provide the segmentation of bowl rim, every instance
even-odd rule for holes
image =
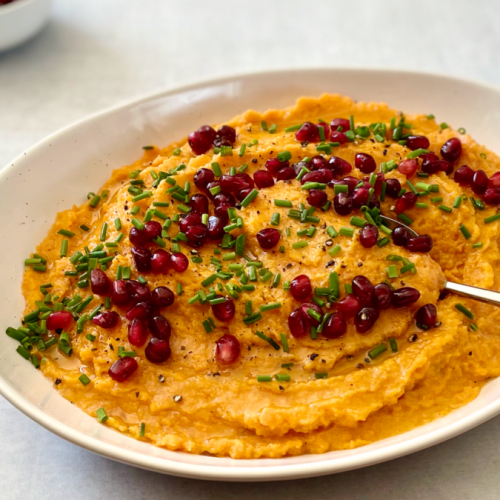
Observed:
[[[242,481],[271,481],[314,477],[351,470],[379,463],[404,456],[450,439],[483,423],[500,413],[500,400],[494,401],[471,414],[465,416],[443,428],[434,429],[422,436],[416,436],[404,442],[392,443],[385,447],[371,450],[361,455],[344,457],[341,463],[329,460],[324,460],[300,464],[284,464],[261,467],[223,467],[219,465],[190,464],[147,455],[131,450],[126,450],[117,445],[102,441],[95,437],[86,435],[44,412],[17,392],[0,373],[0,394],[14,406],[36,422],[58,436],[83,448],[116,461],[157,472],[188,478],[211,480]],[[177,93],[229,82],[235,79],[253,77],[268,77],[274,75],[322,71],[335,73],[352,72],[366,75],[380,73],[396,76],[421,76],[444,80],[450,83],[463,83],[500,94],[500,87],[466,78],[459,78],[434,72],[377,68],[330,66],[308,66],[300,68],[260,69],[201,79],[195,79],[176,85],[169,86],[142,94],[135,98],[125,100],[94,113],[88,115],[50,134],[22,153],[0,170],[0,182],[14,169],[18,161],[25,158],[28,154],[35,153],[46,144],[61,135],[68,134],[83,124],[92,122],[108,115],[145,102]],[[17,0],[21,6],[38,0]]]
[[[12,3],[0,6],[0,16],[4,14],[7,14],[12,12],[16,10],[19,10],[30,5],[40,1],[41,0],[16,0],[12,2]]]

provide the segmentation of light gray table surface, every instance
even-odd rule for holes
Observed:
[[[434,71],[500,85],[500,2],[492,0],[381,1],[223,0],[79,0],[55,0],[50,23],[42,33],[23,46],[0,55],[0,167],[48,134],[81,117],[139,94],[197,79],[257,69],[316,66],[320,65],[358,67],[393,68]],[[407,457],[360,470],[320,478],[282,483],[250,484],[213,483],[169,477],[112,462],[70,444],[37,425],[0,397],[0,499],[180,499],[326,499],[499,499],[500,417],[445,443]]]

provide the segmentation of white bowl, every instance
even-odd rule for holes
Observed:
[[[24,42],[38,33],[47,22],[51,6],[52,0],[17,0],[12,3],[0,6],[0,52],[14,47]]]
[[[457,128],[464,127],[479,141],[500,153],[500,137],[497,131],[500,115],[500,91],[491,87],[443,76],[407,72],[343,69],[312,69],[247,74],[194,84],[148,96],[90,117],[51,136],[16,159],[0,173],[0,229],[0,308],[0,330],[18,325],[24,302],[20,287],[23,271],[23,259],[31,253],[53,223],[56,212],[85,201],[86,194],[97,189],[109,176],[113,168],[130,163],[141,155],[143,144],[165,145],[186,135],[201,124],[221,122],[249,108],[261,110],[289,106],[301,95],[316,96],[324,92],[338,92],[363,101],[384,101],[396,108],[410,112],[432,113]],[[295,479],[349,470],[395,458],[436,444],[468,430],[500,413],[500,378],[490,381],[474,401],[442,418],[407,433],[352,450],[278,459],[240,460],[192,455],[164,450],[122,435],[101,424],[62,398],[47,380],[15,351],[17,343],[2,333],[0,337],[0,392],[21,411],[51,431],[76,444],[107,457],[143,468],[186,477],[240,481]]]

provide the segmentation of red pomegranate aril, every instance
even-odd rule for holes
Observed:
[[[380,202],[376,194],[377,193],[373,193],[369,201],[368,207],[371,209],[375,208],[379,208],[380,210]]]
[[[138,247],[142,247],[146,245],[149,241],[149,240],[145,231],[144,230],[140,230],[135,227],[130,228],[129,236],[129,240],[133,246]]]
[[[500,172],[497,172],[494,174],[489,178],[488,185],[489,188],[500,188]],[[471,181],[472,179],[472,175],[474,174],[471,174]],[[471,168],[470,170],[473,172]]]
[[[135,280],[129,280],[125,282],[126,291],[130,300],[131,298],[135,303],[140,302],[149,302],[151,298],[151,294],[147,286]]]
[[[295,138],[300,142],[317,142],[320,140],[319,133],[317,125],[310,122],[305,122],[302,126],[296,133]]]
[[[433,304],[428,304],[419,308],[415,316],[417,326],[423,326],[425,330],[432,328],[436,325],[437,321],[437,307]]]
[[[238,201],[241,202],[251,193],[253,189],[251,188],[246,188],[248,189],[243,189],[235,193],[235,196]]]
[[[452,163],[446,160],[441,160],[437,163],[439,163],[439,170],[445,172],[446,175],[449,175],[454,172],[453,171],[454,168]]]
[[[425,253],[430,252],[433,246],[433,241],[431,236],[427,234],[423,234],[416,237],[409,238],[405,246],[406,249],[411,252],[416,252]]]
[[[261,248],[265,250],[269,250],[275,247],[279,243],[280,239],[280,234],[278,230],[273,228],[267,228],[258,232],[256,236],[258,242]]]
[[[292,280],[290,286],[290,291],[292,295],[296,300],[303,301],[307,300],[312,294],[312,286],[311,281],[309,277],[305,275],[299,275]]]
[[[220,193],[215,196],[213,200],[215,207],[222,206],[220,205],[225,205],[230,207],[234,207],[236,203],[235,204],[235,199],[233,195],[228,193]],[[209,212],[204,212],[207,213]]]
[[[244,189],[248,189],[253,188],[255,184],[253,180],[248,174],[244,173],[238,173],[234,175],[223,175],[220,181],[220,185],[222,192],[227,193],[231,193],[239,191]]]
[[[190,198],[189,205],[191,209],[191,213],[195,213],[202,214],[208,213],[209,205],[209,201],[206,195],[200,193],[196,193]]]
[[[336,213],[340,215],[348,215],[352,212],[353,206],[353,198],[347,194],[342,192],[335,195],[333,203],[333,207]]]
[[[233,208],[235,206],[225,203],[223,203],[215,207],[214,211],[214,215],[226,221],[229,221],[228,210],[229,208]]]
[[[201,168],[195,173],[194,178],[194,182],[197,188],[203,191],[208,190],[208,184],[215,181],[215,175],[213,171],[205,168]]]
[[[171,258],[172,268],[177,272],[183,273],[188,267],[189,265],[189,261],[187,257],[183,254],[179,252],[174,252]]]
[[[317,182],[326,184],[333,180],[333,176],[332,172],[328,169],[319,169],[321,170],[316,170],[305,174],[301,179],[301,185],[305,184],[307,182]]]
[[[306,319],[306,322],[311,326],[318,327],[321,321],[316,319],[310,315],[309,316],[308,310],[311,309],[321,316],[323,316],[323,312],[320,306],[314,303],[306,303],[301,304],[299,307]]]
[[[73,315],[68,311],[56,311],[58,312],[53,312],[48,315],[46,322],[46,326],[48,330],[58,330],[60,329],[65,330],[69,328],[72,324],[74,320]]]
[[[346,321],[344,317],[341,313],[337,312],[331,315],[327,320],[324,325],[322,331],[322,335],[327,338],[331,339],[335,339],[341,337],[345,334],[347,330],[347,326]]]
[[[452,163],[457,160],[460,156],[462,151],[462,146],[461,141],[457,138],[452,138],[445,142],[441,149],[441,156],[446,160]]]
[[[406,140],[406,146],[413,151],[419,149],[426,149],[430,146],[430,142],[428,138],[424,136],[416,135],[410,135]]]
[[[375,179],[375,183],[373,186],[375,193],[380,194],[381,192],[383,182],[385,182],[385,177],[383,173],[384,172],[378,172]],[[369,182],[370,178],[370,176],[366,176],[362,178],[365,183],[366,188],[370,184],[369,188],[370,187],[372,187],[370,182]]]
[[[417,289],[410,287],[403,287],[393,291],[393,294],[391,302],[392,306],[396,308],[402,308],[407,307],[418,301],[420,297],[420,293]]]
[[[442,163],[445,163],[450,164],[444,160],[437,160],[435,161],[431,161],[423,162],[421,166],[422,173],[423,172],[432,175],[442,170]]]
[[[351,294],[348,294],[342,299],[338,303],[338,310],[347,320],[354,317],[359,311],[362,307],[358,298]]]
[[[171,257],[170,253],[162,249],[157,249],[154,253],[151,259],[151,272],[161,274],[165,274],[170,270]]]
[[[391,178],[386,180],[386,195],[394,199],[398,198],[401,190],[401,184],[399,180],[394,178]]]
[[[422,167],[429,163],[440,160],[439,159],[439,158],[435,153],[431,152],[427,153],[422,154],[418,157],[422,163]]]
[[[374,287],[373,302],[374,307],[378,310],[384,310],[390,307],[392,298],[393,292],[392,288],[386,283],[380,283]]]
[[[328,201],[328,197],[325,191],[320,190],[316,189],[311,189],[310,191],[309,189],[307,200],[310,205],[319,208],[323,207],[327,202]]]
[[[334,118],[330,123],[330,127],[333,132],[333,130],[337,131],[339,127],[343,127],[342,128],[341,132],[345,132],[350,130],[350,122],[348,119],[340,118]]]
[[[472,190],[475,194],[480,195],[484,194],[487,188],[488,184],[488,178],[486,173],[482,170],[476,170],[473,175],[471,185]]]
[[[216,133],[214,129],[208,125],[204,125],[196,131],[190,133],[188,137],[188,141],[191,148],[193,152],[197,155],[203,154],[210,150],[216,137]]]
[[[151,319],[148,323],[148,328],[154,338],[165,340],[169,340],[171,333],[171,329],[170,325],[168,321],[165,317],[161,315],[157,315]]]
[[[360,231],[359,235],[359,239],[362,246],[366,248],[372,248],[376,243],[378,239],[379,233],[378,228],[374,225],[370,224],[366,224]]]
[[[485,192],[482,198],[484,202],[490,205],[499,205],[500,203],[500,187],[494,187],[492,188],[488,188]]]
[[[146,223],[143,231],[144,231],[147,239],[150,241],[160,236],[162,231],[162,227],[160,223],[156,221],[150,221]]]
[[[218,180],[211,182],[207,185],[207,188],[205,192],[209,198],[209,199],[214,200],[214,194],[213,196],[210,190],[214,188],[220,187],[220,181]]]
[[[175,299],[175,296],[171,289],[165,286],[159,286],[152,291],[151,296],[151,302],[153,306],[161,308],[167,307],[173,304]]]
[[[289,162],[288,160],[283,162],[280,161],[276,158],[271,158],[266,161],[265,166],[265,167],[273,177],[276,177],[279,171],[284,168],[288,168],[289,166]]]
[[[121,383],[127,380],[138,368],[138,364],[135,358],[131,357],[124,357],[116,360],[109,369],[108,372],[109,376],[115,381]]]
[[[224,228],[226,224],[224,218],[217,216],[210,216],[207,221],[208,237],[212,240],[218,240],[222,239],[225,233]]]
[[[332,156],[328,162],[328,167],[332,172],[336,176],[340,177],[344,177],[352,171],[352,166],[348,161],[336,156]]]
[[[113,282],[113,288],[111,296],[111,300],[113,304],[118,305],[123,305],[129,302],[131,298],[129,291],[127,289],[127,282],[124,280],[117,280]]]
[[[357,153],[355,156],[355,165],[361,172],[365,174],[369,174],[375,171],[377,167],[376,163],[374,159],[371,155],[364,153]]]
[[[398,166],[398,170],[401,174],[405,175],[407,179],[409,179],[414,176],[416,172],[418,167],[418,163],[416,159],[407,159],[402,161],[401,161]]]
[[[132,255],[134,259],[135,265],[139,272],[146,272],[146,273],[151,271],[151,258],[152,258],[150,250],[146,248],[133,247],[131,250]]]
[[[368,205],[369,197],[369,188],[363,186],[355,190],[353,195],[352,198],[352,204],[353,208],[358,209],[359,209],[363,206],[367,206]]]
[[[225,302],[218,304],[212,305],[212,310],[215,317],[220,321],[227,322],[232,320],[235,314],[235,305],[233,300],[229,297],[225,297]],[[217,297],[220,298],[220,296]]]
[[[195,224],[189,227],[188,228],[185,233],[188,239],[190,244],[196,248],[200,247],[205,243],[208,236],[208,231],[207,227],[203,224],[199,223],[200,224]]]
[[[291,312],[288,318],[288,325],[291,333],[294,338],[301,338],[307,335],[309,331],[309,325],[307,320],[304,314],[300,308],[298,308]]]
[[[324,139],[323,140],[328,141],[330,136],[330,129],[329,125],[325,122],[321,122],[317,124],[318,129],[318,133],[320,137],[320,141],[321,141],[323,136]],[[323,128],[323,135],[322,137],[320,133],[320,128]]]
[[[357,332],[363,334],[368,332],[373,326],[379,317],[379,313],[377,309],[370,307],[365,307],[356,314],[355,320],[355,326]]]
[[[332,142],[336,142],[340,144],[344,144],[350,141],[349,140],[347,136],[344,132],[334,131],[332,131],[330,135],[330,139]]]
[[[110,296],[112,292],[112,283],[110,279],[105,272],[99,269],[92,269],[90,277],[91,287],[92,293],[102,296]]]
[[[148,320],[152,313],[152,306],[147,302],[139,302],[133,306],[127,311],[126,316],[127,320],[131,321],[136,318],[140,320]]]
[[[163,339],[155,338],[151,338],[145,350],[145,354],[147,359],[151,362],[157,364],[167,361],[171,354],[171,350],[168,341]]]
[[[237,338],[233,335],[229,334],[225,334],[216,341],[215,356],[217,363],[224,366],[230,365],[236,362],[240,355],[240,344]]]
[[[395,207],[396,213],[399,214],[403,212],[408,209],[412,208],[415,204],[417,200],[417,195],[410,191],[404,193],[401,197],[397,199]]]
[[[276,180],[279,181],[286,181],[291,180],[296,178],[298,174],[296,172],[293,168],[283,168],[277,173]]]
[[[142,347],[146,342],[148,338],[148,331],[144,322],[136,318],[128,324],[128,340],[131,345],[138,347]]]
[[[109,329],[114,328],[118,324],[120,317],[117,312],[113,311],[107,311],[97,315],[92,318],[92,322],[98,326],[105,329]]]
[[[236,131],[234,128],[227,125],[223,125],[218,130],[216,134],[218,138],[222,138],[226,139],[229,144],[232,145],[235,143],[236,139]]]
[[[338,181],[340,183],[348,186],[348,194],[352,196],[356,187],[359,183],[359,179],[351,176],[347,176]]]
[[[359,299],[360,303],[363,307],[372,305],[373,296],[374,292],[374,287],[368,278],[359,274],[358,276],[354,277],[352,281],[352,290],[354,295]]]
[[[320,155],[316,155],[312,157],[310,162],[308,166],[309,170],[317,170],[327,168],[327,162],[325,158]]]
[[[202,220],[201,214],[196,212],[193,212],[186,215],[179,220],[178,226],[180,231],[184,233],[186,233],[187,229],[191,226],[195,224],[200,224]]]
[[[259,190],[260,189],[261,189],[273,186],[275,182],[273,177],[269,171],[265,170],[257,170],[254,174],[254,178],[255,184]]]
[[[405,247],[410,239],[412,238],[412,234],[410,230],[402,226],[398,226],[392,231],[391,236],[393,243],[397,246]]]

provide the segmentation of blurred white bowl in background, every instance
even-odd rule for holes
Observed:
[[[11,3],[4,5],[0,5],[0,52],[14,47],[24,42],[39,32],[46,23],[48,19],[51,4],[53,0],[16,0]]]

